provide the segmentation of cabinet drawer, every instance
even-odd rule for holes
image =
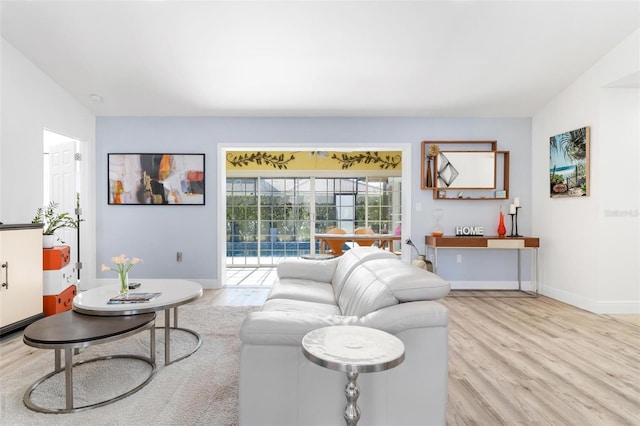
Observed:
[[[70,246],[56,246],[50,249],[43,249],[43,270],[56,270],[60,269],[70,263]]]
[[[43,271],[43,295],[57,295],[61,293],[70,286],[77,283],[76,268],[70,264],[58,270],[51,270]]]
[[[76,294],[77,290],[75,285],[71,285],[61,293],[57,295],[51,295],[43,296],[43,311],[46,316],[52,315],[70,310],[72,306],[72,301]]]

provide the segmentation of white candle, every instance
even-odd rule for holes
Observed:
[[[509,209],[509,213],[512,214],[516,214],[516,205],[514,204],[510,204]]]
[[[514,207],[520,207],[521,205],[520,206],[520,201],[519,197],[515,197],[514,199],[514,203],[512,203],[516,206]]]

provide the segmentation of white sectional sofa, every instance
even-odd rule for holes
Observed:
[[[241,326],[240,387],[240,425],[344,425],[343,412],[346,403],[344,389],[346,382],[346,374],[318,366],[306,359],[301,350],[301,340],[306,333],[317,328],[333,325],[357,325],[376,328],[389,332],[402,340],[406,350],[404,363],[388,371],[362,374],[357,378],[361,393],[357,403],[362,412],[359,426],[444,425],[446,421],[448,366],[448,310],[438,301],[449,293],[450,285],[438,276],[402,261],[395,254],[372,247],[359,247],[348,251],[341,257],[329,260],[290,260],[278,264],[278,279],[261,311],[249,314]]]

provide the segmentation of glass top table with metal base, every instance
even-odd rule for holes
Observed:
[[[165,315],[164,322],[164,327],[155,327],[159,329],[164,328],[165,346],[165,366],[185,358],[196,352],[202,346],[202,338],[196,331],[178,326],[178,307],[191,302],[202,296],[203,290],[200,284],[189,280],[173,279],[140,279],[141,285],[129,293],[160,293],[160,295],[146,302],[136,303],[108,304],[109,299],[117,295],[119,286],[115,285],[102,286],[81,292],[74,297],[72,309],[77,312],[88,315],[105,316],[133,315],[164,310]],[[179,330],[193,335],[196,339],[195,347],[188,353],[176,359],[171,360],[170,339],[170,330]],[[170,325],[171,311],[173,307],[173,326]]]
[[[396,337],[384,331],[372,328],[357,326],[331,326],[314,330],[306,334],[302,341],[302,352],[307,359],[320,366],[337,371],[346,372],[348,382],[345,389],[347,404],[344,412],[344,416],[347,426],[356,426],[360,418],[360,411],[356,403],[360,393],[357,383],[358,373],[378,372],[387,370],[397,366],[403,362],[405,355],[405,348],[403,342]]]

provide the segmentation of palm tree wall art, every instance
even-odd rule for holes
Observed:
[[[550,137],[550,166],[549,170],[550,182],[550,197],[554,198],[565,197],[580,197],[589,195],[589,152],[590,128],[588,126],[577,129]]]

